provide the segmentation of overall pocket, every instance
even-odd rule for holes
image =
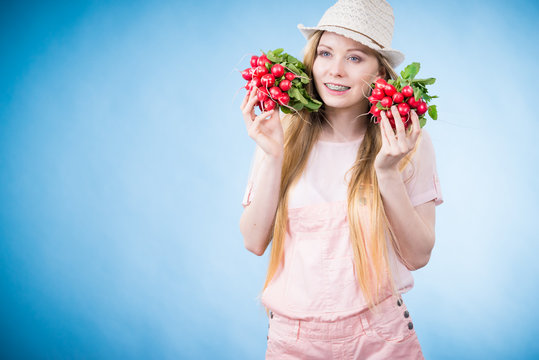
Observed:
[[[377,337],[387,342],[399,343],[404,341],[415,335],[415,332],[410,314],[401,298],[398,299],[390,298],[391,303],[389,307],[383,312],[377,314],[373,312],[370,313],[369,320],[369,326]]]

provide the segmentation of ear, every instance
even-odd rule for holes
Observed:
[[[388,75],[386,69],[382,66],[380,66],[377,73],[376,78],[376,79],[381,78],[386,79]]]

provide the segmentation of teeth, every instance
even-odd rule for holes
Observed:
[[[329,89],[339,91],[344,91],[350,89],[350,87],[349,87],[338,85],[331,84],[327,83],[328,84],[325,84]]]

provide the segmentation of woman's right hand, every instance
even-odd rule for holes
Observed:
[[[257,93],[258,89],[254,86],[253,89],[248,91],[240,107],[243,115],[248,134],[260,147],[267,155],[277,158],[283,156],[284,150],[284,133],[280,118],[278,106],[273,110],[261,113],[260,115],[256,116],[254,108],[258,102]]]

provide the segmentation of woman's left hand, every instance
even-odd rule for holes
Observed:
[[[410,111],[410,115],[412,122],[411,131],[405,131],[404,125],[396,106],[392,106],[391,109],[394,119],[396,127],[396,135],[393,130],[386,115],[382,112],[381,128],[382,142],[382,146],[376,157],[374,165],[377,173],[386,172],[398,171],[398,164],[401,159],[413,149],[420,134],[421,130],[418,117],[414,109]]]

